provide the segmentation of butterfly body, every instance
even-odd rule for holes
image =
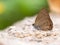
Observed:
[[[40,29],[43,30],[52,30],[53,26],[52,20],[50,18],[48,11],[46,9],[42,9],[39,13],[37,17],[36,18],[35,22],[33,26],[37,29],[40,30]]]

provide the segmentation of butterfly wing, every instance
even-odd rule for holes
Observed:
[[[52,20],[50,18],[49,13],[45,8],[41,10],[37,16],[35,21],[34,26],[35,28],[41,30],[39,29],[44,30],[51,30],[53,26]]]

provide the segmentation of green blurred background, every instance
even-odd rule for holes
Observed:
[[[14,23],[18,21],[23,19],[24,18],[28,16],[33,16],[39,12],[42,8],[47,8],[48,10],[48,7],[47,0],[0,0],[0,29],[4,29],[9,26],[10,26]]]

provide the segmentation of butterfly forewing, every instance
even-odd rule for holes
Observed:
[[[53,26],[52,20],[50,18],[49,13],[46,9],[42,9],[38,14],[35,21],[34,26],[35,28],[41,30],[39,29],[44,30],[52,30]]]

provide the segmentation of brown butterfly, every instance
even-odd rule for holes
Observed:
[[[53,26],[53,23],[51,19],[50,18],[49,13],[45,8],[41,10],[37,16],[34,24],[33,25],[36,29],[41,30],[46,30],[44,31],[48,30],[52,30]]]

